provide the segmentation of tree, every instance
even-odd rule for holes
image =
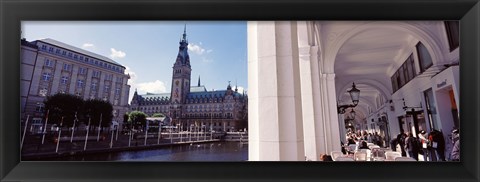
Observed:
[[[153,117],[165,117],[165,115],[161,113],[156,113],[151,116]]]
[[[70,94],[58,93],[52,96],[48,96],[44,102],[45,106],[45,116],[48,111],[48,122],[52,124],[56,124],[58,125],[61,121],[63,116],[63,126],[71,127],[75,118],[75,114],[79,115],[82,111],[83,99],[78,96],[72,95]]]
[[[102,116],[102,119],[101,126],[104,127],[110,126],[113,116],[112,112],[113,110],[113,106],[109,102],[97,99],[92,99],[85,101],[83,106],[84,114],[84,118],[88,120],[86,120],[88,123],[89,116],[91,120],[91,125],[98,126],[100,121],[100,116]]]
[[[146,119],[147,115],[144,113],[140,111],[133,111],[129,113],[129,121],[128,119],[129,124],[130,124],[137,127],[139,126],[143,126],[142,127],[146,125]]]
[[[126,123],[126,125],[130,130],[132,126],[131,125],[128,121],[129,119],[129,114],[127,113],[125,113],[123,117],[123,123]]]

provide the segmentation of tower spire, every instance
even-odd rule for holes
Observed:
[[[237,80],[236,78],[235,92],[237,92],[238,91]]]
[[[183,40],[181,41],[187,42],[186,35],[186,25],[185,23],[184,27]]]
[[[200,80],[200,76],[199,74],[198,82],[198,86],[199,88],[201,84]]]

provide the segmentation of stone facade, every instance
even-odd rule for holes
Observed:
[[[59,93],[65,93],[77,95],[81,97],[85,100],[90,99],[102,99],[110,102],[113,106],[113,120],[122,125],[123,121],[123,116],[128,110],[128,98],[130,87],[127,82],[130,77],[125,71],[124,66],[106,57],[51,39],[45,39],[29,42],[22,38],[21,43],[21,103],[22,123],[28,116],[30,125],[29,130],[32,132],[38,132],[45,119],[43,112],[45,97]]]

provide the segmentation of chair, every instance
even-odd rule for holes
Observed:
[[[383,150],[385,152],[392,151],[392,149],[388,148],[380,148],[380,150]]]
[[[402,157],[402,156],[400,152],[387,151],[386,153],[385,151],[385,156],[387,161],[393,161],[396,160],[394,159],[398,157]]]
[[[371,158],[373,158],[377,160],[381,159],[385,159],[385,152],[379,148],[372,148],[371,151]]]
[[[371,146],[367,146],[372,150],[374,148],[380,148],[380,146],[376,145],[369,145]]]
[[[354,160],[357,161],[367,161],[367,154],[366,152],[358,151],[356,152],[355,152],[354,156]]]
[[[355,144],[350,144],[349,146],[348,144],[347,151],[350,151],[348,152],[353,153],[356,149],[357,145]]]
[[[369,149],[360,149],[361,152],[365,152],[367,155],[367,159],[370,158],[371,158],[371,150]]]
[[[343,156],[343,153],[340,151],[332,151],[331,154],[332,160],[334,160],[335,161],[337,157]]]
[[[338,157],[334,160],[337,161],[354,161],[354,158],[343,156],[339,156],[341,157]]]
[[[393,160],[398,161],[417,161],[413,158],[407,157],[397,157]]]

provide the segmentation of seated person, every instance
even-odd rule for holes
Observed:
[[[359,149],[369,149],[367,145],[367,142],[366,141],[362,141],[360,146]]]
[[[322,156],[321,154],[320,160],[323,161],[333,161],[332,157],[329,155],[323,154]]]

